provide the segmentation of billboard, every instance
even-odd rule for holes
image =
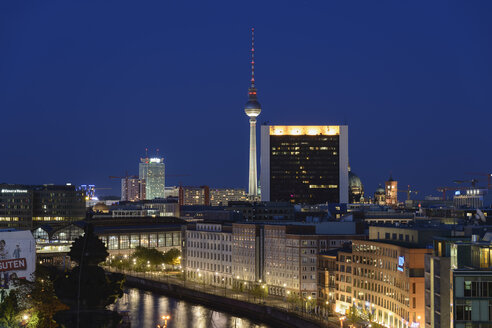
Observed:
[[[397,267],[398,271],[399,271],[403,272],[404,270],[405,259],[404,256],[399,256],[398,259],[398,269]]]
[[[36,262],[36,251],[35,242],[31,232],[29,231],[5,231],[0,230],[0,289],[8,290],[13,288],[16,280],[21,279],[34,280],[34,274]]]

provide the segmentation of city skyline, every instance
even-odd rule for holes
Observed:
[[[355,8],[347,4],[297,4],[284,9],[272,20],[276,6],[263,4],[260,11],[245,5],[243,12],[222,18],[217,5],[204,6],[205,18],[192,13],[189,20],[180,21],[167,13],[184,13],[188,8],[178,4],[170,8],[135,8],[123,2],[117,9],[119,14],[108,20],[106,16],[116,8],[104,3],[97,14],[91,4],[44,4],[28,10],[21,4],[6,4],[2,16],[9,32],[0,36],[0,43],[6,51],[1,54],[0,101],[7,123],[3,133],[13,140],[5,144],[3,154],[12,160],[2,161],[0,181],[10,183],[66,183],[112,186],[111,194],[119,192],[119,181],[109,181],[107,176],[136,171],[138,160],[146,147],[161,149],[169,174],[186,174],[190,177],[169,179],[168,185],[184,184],[247,188],[248,135],[243,108],[248,70],[249,30],[253,25],[257,31],[258,68],[262,102],[265,110],[257,124],[346,124],[350,126],[349,145],[351,166],[361,179],[368,196],[392,174],[402,187],[409,184],[423,196],[431,193],[437,196],[436,187],[453,185],[453,180],[474,178],[466,172],[487,172],[491,157],[482,146],[488,140],[487,123],[491,117],[488,91],[492,85],[490,58],[492,48],[483,31],[492,30],[486,18],[491,11],[490,4],[471,5],[440,2],[429,4],[425,12],[416,4],[367,5],[360,2]],[[134,129],[124,130],[137,120],[145,121]],[[76,28],[86,21],[92,22],[88,29]],[[160,19],[158,9],[166,9],[164,21]],[[134,23],[127,25],[123,17],[134,17]]]

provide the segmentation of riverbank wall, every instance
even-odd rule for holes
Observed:
[[[251,303],[243,301],[206,293],[173,284],[137,277],[126,275],[126,286],[133,287],[163,294],[164,295],[194,303],[200,304],[211,308],[226,312],[239,317],[246,317],[254,321],[264,323],[274,328],[295,328],[299,327],[306,328],[314,328],[327,327],[325,322],[325,325],[301,317],[296,314],[281,310],[277,308],[264,305]],[[328,327],[336,327],[334,324]]]

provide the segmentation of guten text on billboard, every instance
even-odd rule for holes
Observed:
[[[18,270],[25,270],[26,268],[26,259],[24,258],[20,258],[18,259],[14,259],[0,260],[0,272]]]

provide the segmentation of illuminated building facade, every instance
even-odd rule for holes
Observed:
[[[165,168],[164,159],[162,158],[153,157],[153,158],[146,157],[141,159],[139,166],[139,179],[145,181],[145,199],[151,200],[158,198],[165,198]]]
[[[392,176],[390,176],[390,177],[385,183],[385,201],[386,205],[397,205],[398,203],[397,195],[398,193],[398,182],[392,178]]]
[[[186,273],[188,279],[210,285],[229,287],[233,284],[232,271],[232,235],[231,226],[218,223],[197,223],[188,226],[186,232],[186,240],[184,252],[185,256],[184,260]]]
[[[463,207],[470,208],[480,208],[484,207],[484,198],[489,190],[483,189],[479,189],[474,188],[461,191],[456,191],[453,200],[453,205],[457,208]],[[489,206],[491,204],[486,204]]]
[[[210,190],[210,206],[226,206],[230,203],[228,202],[247,201],[248,198],[245,190],[240,188],[214,188]]]
[[[182,240],[181,222],[173,220],[166,219],[166,221],[147,217],[107,219],[100,218],[92,221],[94,228],[94,232],[105,245],[110,255],[106,260],[111,261],[116,255],[127,257],[134,253],[136,247],[154,248],[160,251],[165,252],[173,248],[181,250]],[[70,248],[75,239],[83,235],[86,221],[77,221],[69,224],[60,226],[59,224],[48,223],[32,230],[36,243],[36,252],[39,259],[44,259],[60,257],[64,261],[65,256],[70,250]]]
[[[208,186],[193,187],[191,186],[179,186],[179,206],[188,205],[201,205],[210,206],[210,190]]]
[[[261,182],[262,192],[261,196],[263,201],[286,201],[296,204],[347,203],[349,194],[348,161],[348,126],[276,126],[262,125],[261,130]]]
[[[335,298],[336,290],[336,274],[338,273],[337,268],[337,256],[340,251],[332,250],[328,251],[319,252],[318,259],[318,297],[320,301],[319,303],[323,304],[323,302],[330,311],[334,311]]]
[[[232,226],[232,258],[233,274],[236,279],[242,282],[251,283],[263,282],[263,237],[262,239],[263,229],[261,226],[253,224],[239,224],[234,223]]]
[[[129,201],[134,202],[144,200],[146,199],[146,187],[145,180],[142,179],[125,177],[121,179],[121,201]]]
[[[69,185],[18,185],[2,184],[0,187],[0,227],[27,228],[31,228],[36,221],[43,223],[40,221],[67,221],[80,220],[85,218],[85,195],[83,191],[76,190],[75,186]]]
[[[352,246],[352,255],[344,254],[344,259],[340,258],[337,278],[340,288],[336,296],[336,312],[346,313],[353,305],[359,313],[371,314],[373,320],[388,327],[400,328],[423,327],[425,314],[424,285],[424,260],[425,254],[430,253],[431,249],[421,248],[417,245],[354,240]],[[351,280],[351,284],[346,283],[347,279]],[[351,256],[350,261],[347,261],[347,256]],[[352,293],[346,292],[348,287]],[[350,271],[346,267],[350,265]]]

